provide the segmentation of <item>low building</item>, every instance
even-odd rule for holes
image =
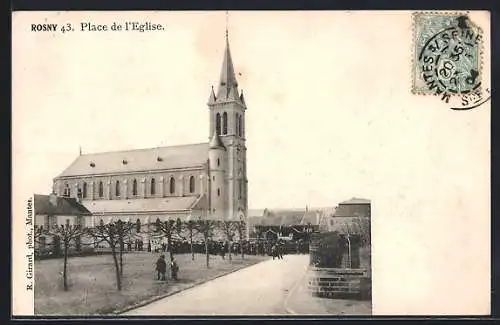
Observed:
[[[259,238],[275,240],[280,239],[284,240],[297,239],[304,237],[307,233],[318,230],[321,215],[318,211],[306,209],[277,209],[273,210],[265,209],[260,217],[254,216],[256,217],[250,219],[252,223],[251,227],[252,233],[252,238]]]
[[[349,200],[339,203],[335,210],[335,211],[328,221],[328,227],[330,231],[338,231],[342,233],[360,234],[365,233],[370,231],[371,209],[371,200],[360,198],[352,198]]]
[[[35,232],[35,251],[37,254],[47,252],[57,253],[61,247],[60,239],[45,232],[37,232],[37,230],[47,230],[51,229],[55,226],[73,226],[78,225],[82,227],[88,227],[92,225],[93,218],[91,212],[75,198],[63,197],[58,196],[53,193],[49,195],[43,195],[35,194],[34,196]],[[72,243],[77,249],[83,242],[79,241],[83,238],[78,238]]]

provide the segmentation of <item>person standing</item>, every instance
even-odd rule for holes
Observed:
[[[171,263],[171,275],[174,280],[178,280],[178,274],[179,268],[175,258],[172,258]]]
[[[166,270],[167,265],[165,259],[165,255],[161,255],[159,259],[157,260],[156,264],[156,268],[158,276],[158,280],[160,280],[165,281],[166,280],[165,276]]]
[[[224,243],[220,243],[220,253],[223,260],[225,259],[226,248],[226,244]]]

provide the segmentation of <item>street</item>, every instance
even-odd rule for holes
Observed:
[[[283,260],[268,260],[214,280],[127,312],[121,315],[141,315],[145,316],[166,315],[283,315],[288,314],[286,304],[288,293],[294,289],[299,280],[303,279],[309,260],[309,255],[285,255]]]

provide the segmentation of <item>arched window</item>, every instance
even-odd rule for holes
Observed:
[[[169,183],[170,189],[170,194],[174,194],[175,192],[175,181],[174,177],[171,177],[170,180],[170,185]]]
[[[227,126],[228,126],[227,124],[228,120],[227,116],[227,112],[224,112],[223,115],[223,134],[226,135],[227,133]]]
[[[99,183],[99,188],[98,193],[100,195],[98,196],[102,198],[104,194],[103,182],[101,180]]]
[[[156,187],[155,180],[153,177],[151,180],[151,185],[150,183],[151,188],[150,189],[151,195],[155,195],[156,193]]]
[[[83,189],[82,194],[83,198],[87,198],[87,184],[85,181],[83,184]]]
[[[191,176],[190,179],[189,185],[190,193],[194,193],[195,191],[195,180],[194,176]]]
[[[135,178],[133,181],[132,194],[133,196],[137,196],[137,181]]]
[[[217,135],[220,135],[221,133],[221,118],[220,113],[217,113],[216,116],[216,129]]]
[[[220,196],[220,188],[217,189],[218,196]]]
[[[118,181],[116,181],[115,190],[115,196],[118,197],[120,196],[120,182]]]
[[[242,116],[239,116],[238,129],[238,133],[241,138],[243,132],[242,131],[243,127],[242,129]]]
[[[66,182],[65,187],[63,192],[63,196],[68,197],[70,196],[70,191],[69,186]]]

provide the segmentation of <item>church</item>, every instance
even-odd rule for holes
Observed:
[[[134,222],[140,220],[141,224],[149,228],[158,218],[162,221],[172,219],[195,220],[201,217],[213,220],[246,220],[248,208],[248,184],[246,168],[246,144],[245,116],[246,106],[243,92],[239,91],[229,45],[228,35],[226,30],[226,42],[219,83],[215,93],[213,86],[207,102],[209,113],[209,133],[207,142],[201,143],[143,149],[85,154],[81,154],[59,175],[53,179],[53,190],[56,195],[77,198],[94,215],[85,221],[86,226],[92,227],[102,220],[106,223],[117,219]]]

